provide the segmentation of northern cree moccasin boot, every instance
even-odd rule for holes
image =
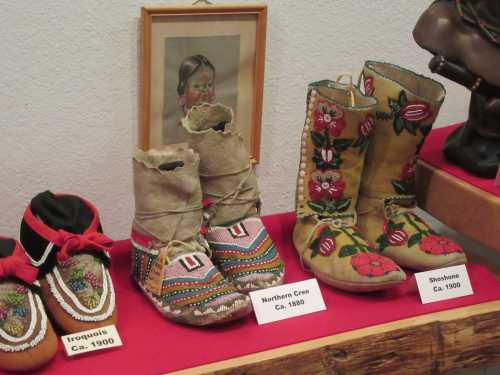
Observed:
[[[21,241],[33,265],[39,269],[38,279],[43,301],[54,322],[66,333],[73,333],[114,324],[116,323],[116,309],[114,288],[108,268],[110,264],[108,251],[114,242],[103,233],[97,209],[88,201],[78,196],[66,194],[56,194],[46,191],[35,196],[25,211],[21,226]]]
[[[361,234],[356,226],[356,205],[365,155],[373,125],[377,101],[373,98],[365,96],[353,85],[345,85],[331,81],[320,81],[309,85],[307,99],[307,114],[302,136],[301,155],[296,198],[296,211],[297,219],[293,235],[293,240],[302,262],[308,268],[323,282],[343,290],[358,292],[366,292],[384,289],[395,286],[405,280],[405,274],[394,261],[375,253],[375,249]]]
[[[358,222],[363,234],[377,245],[380,252],[396,261],[401,266],[421,271],[466,263],[466,257],[461,247],[448,238],[438,235],[411,210],[415,207],[414,172],[419,151],[426,137],[429,133],[445,98],[445,89],[440,83],[392,64],[369,61],[365,63],[362,75],[364,79],[365,93],[376,98],[379,103],[377,110],[375,125],[362,178],[360,198],[358,205]]]
[[[248,296],[239,293],[231,283],[225,279],[209,258],[210,250],[202,232],[202,218],[203,214],[202,195],[198,171],[199,156],[185,144],[165,146],[161,150],[137,151],[133,160],[135,200],[136,211],[132,229],[132,276],[157,309],[168,318],[177,322],[194,325],[206,325],[231,321],[247,315],[253,310]]]
[[[275,286],[282,283],[284,274],[284,265],[271,238],[268,234],[259,216],[260,200],[256,176],[251,165],[248,151],[233,119],[233,110],[220,104],[205,104],[191,108],[181,123],[188,133],[188,142],[200,155],[200,176],[203,193],[206,204],[205,217],[208,228],[207,238],[213,253],[213,258],[223,273],[240,291],[245,292]]]
[[[0,369],[7,371],[31,371],[46,364],[55,356],[57,349],[57,340],[50,322],[47,317],[42,301],[39,295],[39,288],[35,285],[38,271],[31,263],[21,244],[13,239],[0,238]]]

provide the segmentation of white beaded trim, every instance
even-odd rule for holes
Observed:
[[[158,256],[159,254],[159,250],[151,249],[152,248],[147,248],[138,244],[138,243],[131,239],[131,243],[133,246],[133,247],[146,253],[153,256]]]
[[[0,336],[6,340],[14,343],[24,341],[32,335],[36,326],[37,320],[37,308],[40,312],[40,329],[38,333],[32,341],[19,345],[9,345],[0,343],[0,350],[7,352],[16,352],[23,351],[36,346],[45,336],[47,329],[47,317],[41,300],[39,296],[35,294],[33,299],[33,294],[30,290],[28,296],[30,305],[31,317],[30,325],[26,333],[23,337],[17,338],[10,336],[2,329],[0,329]]]
[[[139,287],[153,304],[156,309],[165,317],[175,319],[182,314],[182,310],[172,310],[169,305],[164,305],[159,301],[155,295],[154,295],[140,284],[142,283],[138,283]],[[245,296],[245,301],[237,300],[230,306],[228,307],[224,305],[221,306],[217,309],[212,308],[208,308],[204,311],[196,310],[193,311],[193,315],[197,317],[234,310],[235,311],[238,306],[244,303],[248,303],[250,300],[248,296]]]
[[[307,139],[309,135],[310,126],[312,122],[311,118],[312,118],[314,106],[315,101],[318,94],[316,90],[312,89],[310,93],[309,100],[307,107],[307,114],[301,140],[301,151],[299,171],[297,200],[299,205],[302,206],[302,202],[305,200],[304,191],[304,179],[306,175],[306,171],[305,170],[307,166],[305,159],[307,155]]]
[[[109,273],[105,268],[104,265],[101,265],[103,274],[103,292],[101,296],[101,299],[97,307],[93,309],[89,309],[83,306],[73,292],[70,291],[62,279],[56,267],[54,269],[53,273],[55,277],[56,281],[54,279],[51,274],[47,274],[46,279],[50,287],[51,292],[63,309],[71,315],[74,319],[87,322],[92,322],[105,320],[111,316],[114,310],[115,302],[114,288]],[[63,298],[56,286],[56,282],[63,291],[82,312],[90,314],[95,313],[101,310],[106,300],[108,293],[108,284],[109,286],[109,305],[107,311],[97,316],[91,316],[83,315],[75,311]]]
[[[50,242],[49,243],[45,249],[43,254],[41,258],[37,261],[30,257],[30,256],[26,251],[25,254],[27,255],[31,262],[33,266],[38,267],[42,265],[47,259],[52,250],[54,243]]]

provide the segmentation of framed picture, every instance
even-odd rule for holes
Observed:
[[[143,7],[141,17],[142,22],[141,59],[141,90],[139,147],[145,150],[167,144],[185,142],[186,135],[179,122],[192,106],[208,102],[225,104],[234,110],[234,120],[244,139],[253,160],[258,162],[259,158],[267,18],[267,5],[193,5],[180,6]]]

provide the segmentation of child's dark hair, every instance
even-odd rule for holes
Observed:
[[[215,68],[209,60],[205,56],[201,55],[196,55],[185,58],[182,62],[179,69],[179,81],[177,89],[178,96],[184,95],[187,82],[190,77],[196,73],[200,68],[205,67],[209,67],[215,73]]]

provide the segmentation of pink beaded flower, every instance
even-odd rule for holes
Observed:
[[[351,258],[351,264],[354,269],[361,275],[371,277],[382,276],[390,272],[396,271],[400,270],[396,263],[392,260],[374,253],[358,253]]]

